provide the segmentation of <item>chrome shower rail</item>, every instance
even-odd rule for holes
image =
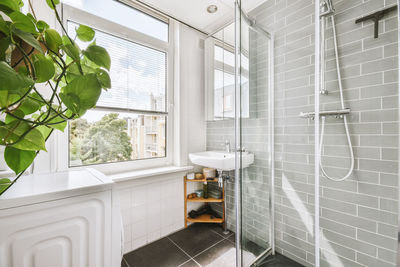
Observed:
[[[336,110],[320,111],[319,114],[320,117],[327,116],[341,116],[349,114],[351,110],[350,108],[346,108],[344,109]],[[301,112],[299,115],[299,117],[304,118],[315,118],[315,112]]]

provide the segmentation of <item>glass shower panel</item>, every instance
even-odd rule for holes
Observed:
[[[262,261],[271,251],[271,181],[271,135],[272,131],[271,126],[270,98],[272,69],[270,68],[271,62],[271,35],[264,30],[251,26],[248,19],[242,14],[240,33],[240,105],[241,109],[240,124],[240,151],[242,162],[240,173],[241,199],[241,250],[242,266],[249,266],[253,263]],[[254,161],[250,166],[243,168],[245,164],[245,158],[250,152],[254,157]]]
[[[268,30],[274,34],[274,76],[274,95],[273,99],[274,107],[270,106],[270,110],[274,110],[274,137],[273,144],[275,156],[274,167],[274,187],[275,192],[274,203],[274,229],[275,251],[305,266],[311,266],[315,265],[314,216],[314,175],[315,169],[314,158],[315,154],[314,137],[314,121],[298,117],[301,112],[314,112],[315,42],[315,1],[310,0],[277,1],[267,0],[265,4],[261,5],[251,13],[258,26]],[[341,2],[346,4],[347,0]]]

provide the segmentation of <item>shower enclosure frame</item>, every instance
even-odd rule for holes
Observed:
[[[320,103],[321,81],[321,25],[320,21],[321,13],[321,6],[320,4],[321,0],[317,0],[319,1],[315,1],[314,22],[315,27],[314,30],[315,37],[314,64],[315,69],[314,72],[314,113],[315,117],[314,122],[314,243],[315,263],[315,267],[320,267],[320,204],[319,206],[320,190],[319,182],[320,176],[320,168],[319,164],[320,160],[320,146],[319,142],[320,134]]]
[[[248,24],[249,28],[258,33],[267,37],[268,41],[268,71],[266,74],[268,77],[268,123],[269,161],[268,161],[270,170],[269,193],[269,247],[254,259],[250,266],[257,266],[257,262],[266,257],[275,253],[274,201],[275,189],[274,191],[275,181],[275,164],[274,141],[274,64],[274,34],[270,31],[264,29],[256,25],[256,21],[249,18],[245,12],[240,7],[241,0],[235,0],[235,148],[240,148],[242,143],[241,140],[241,36],[241,25],[242,21]],[[241,182],[242,181],[241,160],[242,149],[235,149],[235,199],[236,221],[236,267],[243,266],[242,251],[242,237],[241,239],[242,223],[241,211],[242,205]]]
[[[400,174],[398,174],[398,214],[397,243],[397,267],[400,267]],[[397,16],[398,30],[397,28],[398,34],[398,77],[400,77],[400,0],[396,0],[397,6]],[[398,80],[398,103],[400,103],[400,83]],[[398,149],[398,170],[400,170],[400,149]],[[400,108],[398,108],[398,115],[400,119]],[[400,148],[400,144],[398,144],[398,148]],[[398,129],[399,131],[399,127],[398,125]],[[398,135],[400,135],[399,133],[398,131]]]

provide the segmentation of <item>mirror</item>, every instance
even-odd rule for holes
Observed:
[[[205,100],[206,120],[209,121],[229,119],[233,119],[235,115],[235,34],[234,23],[228,25],[216,33],[206,39],[205,44],[205,81],[206,91]],[[242,48],[241,59],[241,88],[242,118],[250,118],[249,101],[249,60],[248,49],[245,47],[249,45],[244,44]]]

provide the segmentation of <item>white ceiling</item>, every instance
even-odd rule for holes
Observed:
[[[140,0],[143,2],[173,17],[207,33],[213,32],[230,21],[233,21],[234,17],[234,0]],[[266,0],[242,0],[242,4],[243,10],[247,13]],[[218,7],[218,11],[212,14],[208,13],[206,9],[210,5],[215,5]]]

